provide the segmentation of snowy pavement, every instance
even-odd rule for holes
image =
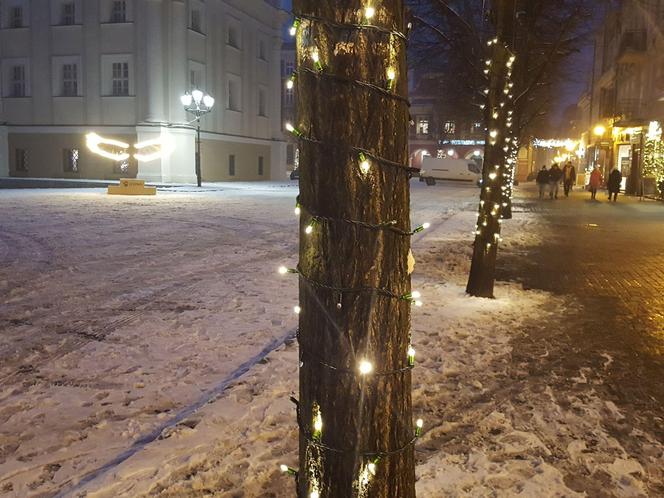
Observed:
[[[292,184],[229,185],[201,193],[175,189],[160,191],[156,198],[107,197],[101,189],[0,192],[0,496],[167,496],[274,497],[293,496],[293,483],[278,471],[278,463],[297,464],[297,431],[290,395],[297,392],[297,346],[292,339],[297,281],[275,275],[277,266],[296,262],[298,228],[293,212],[296,189]],[[589,384],[572,393],[558,392],[555,382],[530,393],[529,364],[541,361],[513,348],[528,337],[545,307],[551,313],[577,306],[568,296],[524,289],[518,283],[498,283],[496,301],[473,299],[465,295],[478,189],[454,185],[427,187],[413,181],[413,222],[430,221],[433,228],[412,241],[417,262],[413,285],[421,291],[428,305],[413,312],[413,336],[419,359],[413,376],[415,412],[426,420],[426,430],[417,447],[418,496],[585,496],[573,479],[575,472],[587,472],[589,452],[606,496],[644,496],[661,485],[662,444],[646,433],[638,435],[642,452],[624,446],[605,426],[606,417],[621,417],[620,408],[599,396]],[[501,258],[525,257],[540,244],[547,230],[537,212],[518,210],[514,220],[506,223]]]

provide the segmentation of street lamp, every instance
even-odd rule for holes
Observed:
[[[191,93],[187,93],[181,96],[180,100],[186,111],[194,115],[197,126],[196,151],[195,156],[195,168],[197,179],[197,184],[200,188],[202,183],[201,172],[200,141],[200,118],[210,112],[214,106],[215,100],[213,97],[195,88]]]
[[[601,137],[606,133],[606,128],[602,125],[597,125],[593,130],[593,132],[596,136]]]

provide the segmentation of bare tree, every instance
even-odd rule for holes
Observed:
[[[299,497],[414,497],[414,429],[411,399],[410,309],[412,298],[408,260],[411,232],[409,216],[408,120],[405,9],[403,0],[383,0],[372,7],[364,0],[293,0],[297,29],[297,70],[295,85],[299,116],[290,129],[300,140],[300,259],[298,268],[291,271],[300,277],[299,305],[300,393],[297,409],[300,432],[300,469],[296,472]]]
[[[421,32],[413,45],[414,61],[423,61],[425,52],[429,59],[438,58],[437,64],[448,68],[450,75],[441,91],[448,94],[465,95],[468,111],[474,115],[483,109],[487,133],[494,132],[502,141],[495,151],[487,137],[479,218],[470,277],[467,289],[472,296],[493,297],[497,251],[500,238],[500,224],[492,226],[492,211],[497,209],[500,219],[511,219],[512,164],[507,164],[507,158],[514,155],[514,143],[524,143],[543,126],[543,119],[555,103],[555,87],[565,75],[565,63],[583,44],[591,29],[592,8],[600,4],[599,0],[498,0],[479,2],[467,2],[460,0],[410,0]],[[498,51],[505,47],[516,56],[510,86],[509,121],[502,111],[498,119],[493,118],[496,103],[485,89],[505,91],[500,80],[504,76],[488,70],[482,65],[483,60],[502,58]],[[499,177],[489,185],[486,178],[497,172]],[[500,44],[486,44],[497,36]],[[512,142],[503,142],[508,136]]]

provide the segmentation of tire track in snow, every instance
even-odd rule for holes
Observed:
[[[295,338],[296,329],[290,331],[281,337],[270,342],[257,354],[239,366],[212,389],[208,391],[195,402],[177,412],[174,416],[134,442],[131,447],[121,453],[100,467],[88,473],[75,484],[61,488],[54,498],[64,498],[79,490],[119,465],[155,441],[167,430],[175,427],[181,422],[195,413],[206,404],[212,403],[221,397],[227,388],[237,381],[271,353],[288,341]]]

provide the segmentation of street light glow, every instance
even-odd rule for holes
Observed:
[[[593,133],[597,136],[603,136],[606,132],[606,128],[602,125],[598,125],[593,129]]]
[[[197,89],[193,90],[191,94],[192,96],[194,101],[197,105],[200,104],[203,99],[204,93],[200,90]]]

